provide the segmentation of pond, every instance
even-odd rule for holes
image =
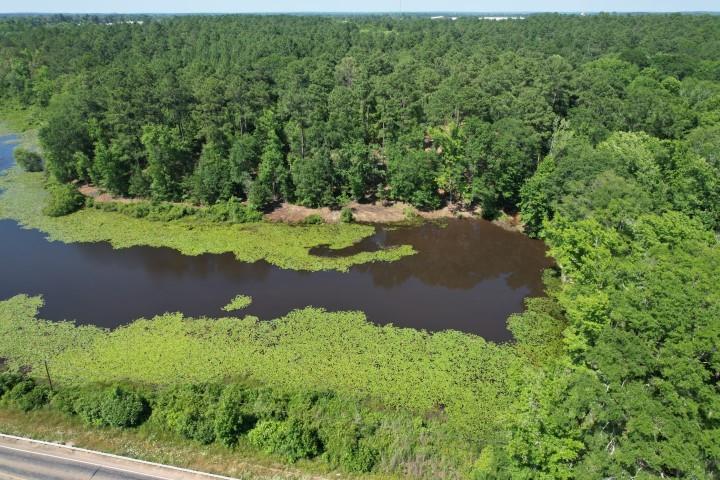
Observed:
[[[349,254],[356,250],[404,244],[411,244],[419,253],[391,263],[375,263],[355,266],[348,272],[305,272],[281,269],[263,261],[252,263],[237,262],[232,254],[187,256],[168,248],[138,247],[115,250],[107,243],[74,243],[48,242],[40,231],[22,229],[12,220],[0,220],[0,266],[0,300],[21,293],[32,295],[43,294],[45,301],[40,317],[52,320],[65,319],[112,328],[136,319],[170,311],[179,311],[191,316],[221,317],[226,314],[220,309],[236,294],[252,295],[253,304],[237,314],[250,314],[266,319],[279,317],[294,309],[311,305],[329,310],[362,310],[371,322],[436,331],[453,329],[474,333],[495,341],[510,340],[505,321],[511,313],[522,311],[524,297],[542,295],[541,272],[551,265],[543,243],[503,229],[487,221],[453,219],[445,222],[398,228],[378,226],[376,234],[344,252],[330,252],[320,247],[312,252],[318,255]],[[0,169],[11,166],[12,137],[0,137]]]

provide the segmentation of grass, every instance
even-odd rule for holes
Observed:
[[[136,430],[111,428],[100,429],[87,426],[78,419],[47,409],[27,413],[3,407],[0,411],[0,431],[7,434],[71,445],[133,458],[233,477],[242,480],[261,480],[290,479],[305,480],[331,478],[322,474],[322,464],[305,462],[299,466],[305,471],[320,471],[320,473],[305,473],[293,468],[286,467],[241,446],[233,450],[217,445],[203,445],[145,427]],[[369,479],[390,478],[373,475],[356,476],[333,473],[332,478],[360,478]]]
[[[252,302],[252,297],[247,295],[237,295],[225,306],[221,310],[228,312],[234,311],[241,310],[248,307]]]
[[[309,252],[311,248],[324,244],[337,249],[349,246],[374,233],[374,226],[350,224],[294,225],[263,222],[247,224],[226,224],[205,222],[190,218],[166,222],[159,222],[131,217],[120,213],[88,208],[67,216],[54,218],[44,215],[42,211],[47,199],[43,174],[25,172],[13,167],[0,177],[0,190],[4,190],[0,198],[0,219],[13,219],[23,226],[46,232],[49,239],[68,243],[109,241],[115,249],[141,245],[173,248],[187,255],[232,252],[239,261],[252,262],[263,260],[282,268],[313,271],[322,270],[346,271],[353,265],[377,261],[393,261],[415,252],[410,245],[406,245],[374,252],[363,252],[352,256],[332,258],[312,256]]]
[[[5,100],[3,103],[0,103],[0,135],[4,135],[19,132],[25,132],[31,130],[35,130],[39,127],[41,120],[41,110],[37,107],[23,107],[16,103]]]
[[[361,312],[328,312],[313,308],[299,309],[280,319],[260,322],[256,317],[211,319],[189,318],[177,313],[142,319],[112,331],[38,319],[37,311],[42,303],[38,297],[17,296],[0,303],[0,357],[6,358],[10,369],[29,365],[38,377],[44,378],[43,360],[47,357],[53,381],[65,383],[122,381],[156,385],[166,385],[221,381],[233,378],[251,379],[286,391],[329,390],[376,399],[385,405],[433,415],[447,415],[447,426],[463,438],[472,439],[501,429],[521,379],[531,374],[529,366],[511,345],[496,345],[476,336],[452,331],[431,334],[413,329],[372,325]]]

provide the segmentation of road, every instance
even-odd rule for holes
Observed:
[[[42,442],[38,442],[0,434],[0,480],[216,480],[229,478],[134,460],[127,458]]]

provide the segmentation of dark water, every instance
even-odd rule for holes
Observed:
[[[451,220],[444,226],[433,224],[389,230],[380,229],[376,235],[339,254],[391,245],[410,244],[420,253],[396,262],[368,264],[355,267],[349,272],[301,272],[280,269],[261,261],[252,264],[237,262],[231,254],[217,255],[185,256],[171,249],[144,247],[114,250],[106,243],[65,244],[47,241],[39,231],[20,229],[14,221],[0,221],[0,299],[22,293],[43,295],[46,303],[40,316],[53,320],[68,319],[110,327],[168,311],[181,311],[189,315],[223,316],[221,309],[236,294],[252,295],[254,303],[243,312],[265,318],[276,318],[295,308],[311,305],[333,310],[363,310],[372,322],[432,330],[455,329],[478,334],[490,340],[509,340],[505,322],[510,313],[522,311],[524,297],[542,294],[541,271],[550,265],[542,243],[502,229],[488,222],[471,220]],[[12,147],[0,140],[0,168],[7,165]],[[320,255],[337,254],[318,247],[314,252]]]

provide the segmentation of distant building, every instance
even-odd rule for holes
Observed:
[[[127,20],[119,23],[132,24],[144,25],[144,21],[140,20]],[[114,25],[114,22],[106,22],[105,25],[109,26]]]
[[[522,16],[485,16],[483,17],[479,17],[480,20],[503,21],[501,20],[523,20],[526,18]]]

